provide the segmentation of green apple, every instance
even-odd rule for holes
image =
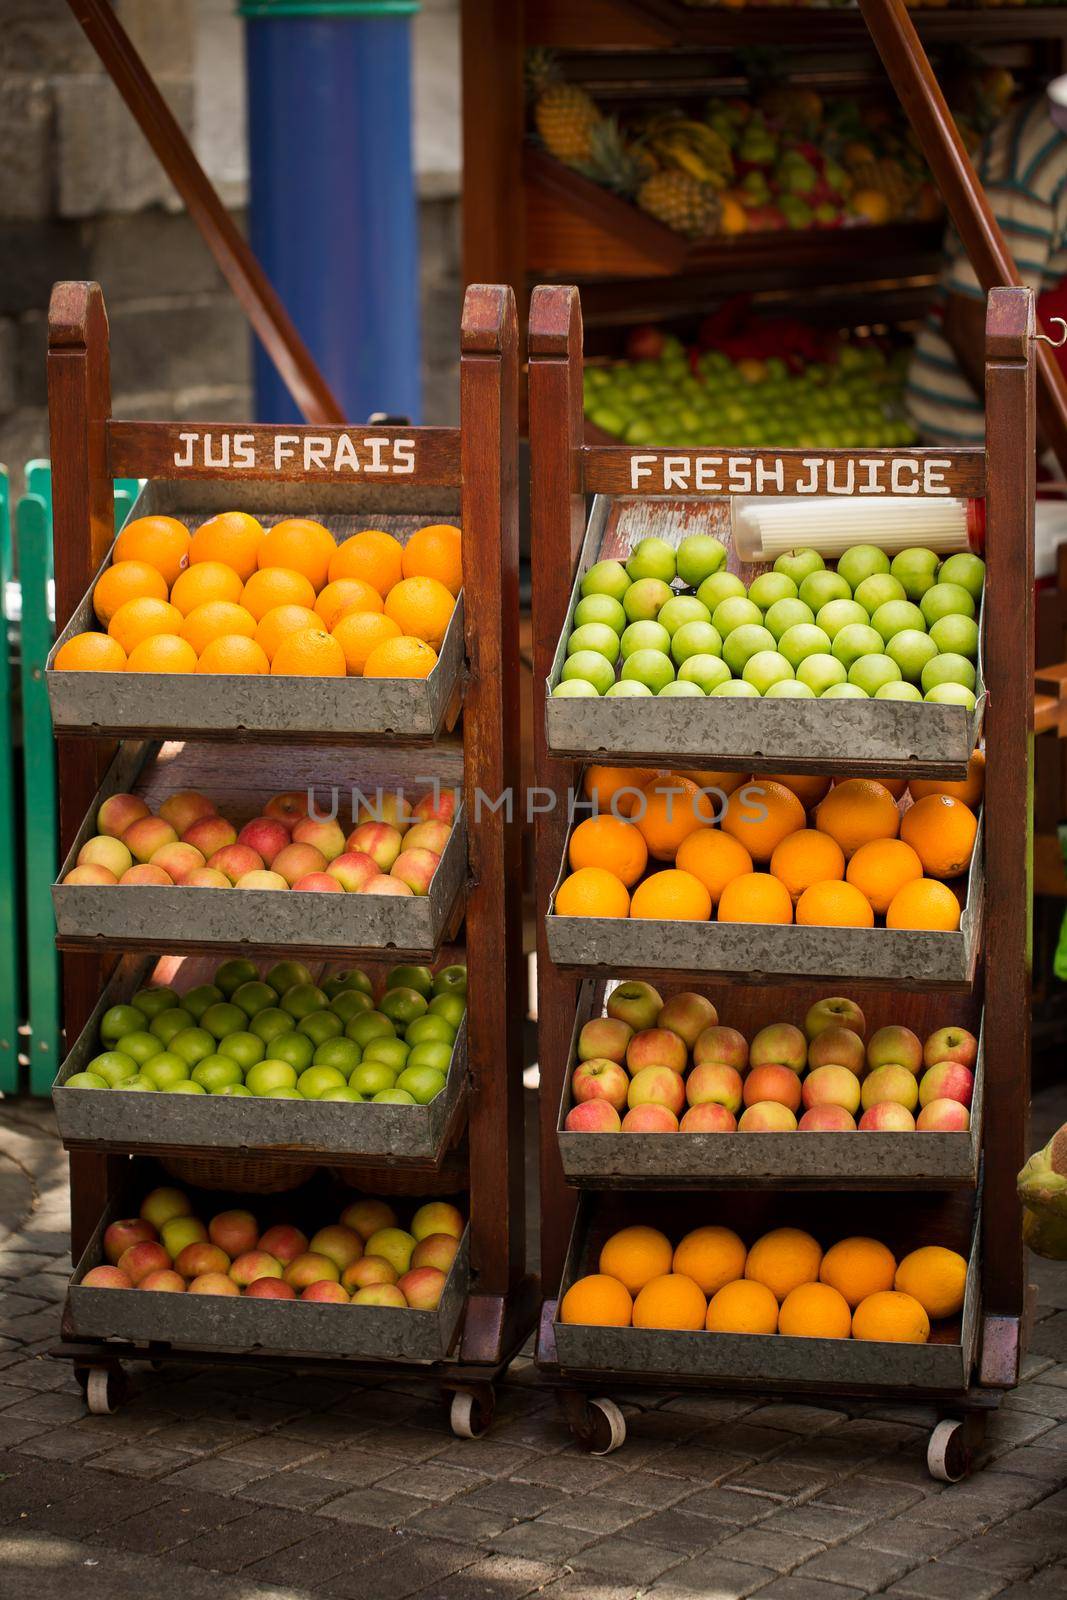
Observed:
[[[298,985],[312,982],[311,972],[303,963],[293,960],[284,960],[272,966],[265,976],[265,981],[278,997],[284,995],[287,990]]]
[[[413,1096],[409,1092],[396,1088],[389,1088],[376,1093],[372,1098],[373,1103],[400,1105],[412,1105],[416,1103]]]
[[[353,1103],[363,1103],[365,1097],[346,1085],[345,1086],[328,1089],[318,1097],[321,1101],[339,1101]]]
[[[401,1038],[375,1040],[363,1051],[363,1062],[373,1061],[387,1065],[395,1072],[401,1071],[407,1063],[412,1048]]]
[[[863,689],[867,695],[873,697],[884,684],[901,680],[902,676],[901,669],[888,655],[882,654],[863,655],[854,661],[849,670],[848,681]]]
[[[945,653],[934,657],[924,666],[921,677],[922,691],[927,692],[941,683],[953,683],[960,684],[971,690],[975,688],[976,674],[974,666],[964,655]]]
[[[808,576],[825,568],[825,563],[821,555],[813,549],[800,548],[782,554],[775,561],[773,571],[787,575],[799,588]]]
[[[194,1067],[190,1076],[192,1081],[201,1086],[207,1093],[217,1093],[225,1086],[243,1082],[243,1076],[241,1068],[236,1061],[219,1054],[215,1054],[206,1058]]]
[[[429,1014],[445,1020],[454,1030],[458,1030],[466,1010],[465,998],[458,994],[438,994],[430,1003]]]
[[[295,1089],[298,1074],[294,1066],[287,1061],[274,1058],[268,1058],[253,1066],[246,1075],[245,1084],[254,1096],[264,1097],[281,1088]]]
[[[962,655],[973,659],[977,656],[979,637],[978,625],[974,619],[954,614],[939,618],[930,629],[930,636],[941,652]]]
[[[357,968],[342,970],[322,979],[320,985],[331,1001],[344,992],[359,992],[369,997],[373,996],[373,985],[367,973]]]
[[[441,1042],[448,1043],[450,1047],[456,1036],[458,1029],[440,1015],[430,1014],[409,1025],[405,1032],[405,1040],[410,1046],[428,1042]]]
[[[132,1078],[139,1076],[139,1064],[128,1054],[118,1051],[108,1051],[97,1056],[89,1062],[86,1071],[102,1079],[108,1087],[115,1087],[119,1084]]]
[[[600,624],[610,627],[618,636],[626,626],[626,614],[621,603],[607,595],[599,595],[593,594],[579,601],[575,609],[573,619],[575,630],[589,624]]]
[[[746,589],[744,583],[736,574],[720,569],[702,582],[697,591],[697,597],[713,614],[715,609],[725,598],[746,598]]]
[[[78,1089],[94,1089],[105,1090],[110,1087],[105,1080],[96,1074],[86,1070],[72,1074],[65,1082],[63,1087]]]
[[[186,1078],[172,1084],[163,1092],[187,1094],[198,1094],[202,1095],[208,1092],[202,1085]]]
[[[429,1003],[424,995],[417,990],[404,987],[400,987],[385,991],[379,1003],[379,1011],[398,1027],[404,1027],[427,1012]]]
[[[922,701],[923,695],[915,684],[901,680],[885,682],[875,693],[874,698],[881,699],[903,701]]]
[[[765,694],[772,684],[783,679],[792,679],[794,675],[793,667],[784,655],[774,650],[764,650],[756,653],[749,658],[743,670],[743,678],[754,685],[761,695]]]
[[[173,1007],[161,1012],[153,1018],[149,1025],[149,1031],[160,1041],[162,1047],[166,1047],[174,1036],[185,1028],[193,1025],[195,1019],[184,1007]]]
[[[866,624],[868,620],[868,613],[856,600],[840,598],[828,602],[820,608],[815,619],[816,623],[832,641],[843,627],[855,624]]]
[[[615,680],[614,666],[599,652],[584,651],[568,657],[562,668],[560,690],[564,683],[575,681],[584,682],[590,685],[595,694],[602,696]],[[572,691],[571,694],[579,692],[585,695],[586,691]]]
[[[624,661],[638,650],[652,649],[667,653],[671,645],[671,636],[667,629],[656,621],[641,621],[628,625],[621,638],[621,653]]]
[[[632,679],[620,679],[609,688],[604,697],[609,698],[624,698],[651,697],[652,691],[646,683]]]
[[[920,601],[924,593],[935,583],[939,560],[938,556],[932,551],[923,547],[909,547],[897,553],[892,560],[890,571],[903,585],[907,598],[916,603]]]
[[[663,606],[658,614],[657,621],[668,633],[672,638],[679,629],[690,623],[702,623],[706,624],[710,622],[710,610],[694,596],[676,595]]]
[[[906,595],[902,584],[888,572],[873,575],[865,580],[856,588],[853,598],[859,604],[872,616],[876,610],[887,604],[894,602],[906,602]]]
[[[621,603],[631,584],[631,581],[624,567],[618,561],[606,560],[594,564],[584,576],[581,582],[581,594],[583,598],[594,595],[605,595]]]
[[[434,976],[433,985],[434,995],[453,993],[465,998],[467,994],[468,976],[466,964],[452,963],[440,969]]]
[[[312,1063],[315,1047],[312,1041],[304,1034],[295,1030],[288,1033],[279,1035],[270,1042],[270,1058],[287,1062],[299,1072],[305,1070]]]
[[[820,570],[810,574],[800,585],[799,598],[817,613],[827,604],[836,599],[848,599],[852,597],[851,590],[845,579],[835,572],[824,570]]]
[[[962,705],[970,712],[974,709],[976,702],[975,694],[964,685],[953,682],[944,682],[934,686],[925,693],[924,700],[935,703]]]
[[[259,975],[257,969],[252,961],[246,958],[233,958],[221,964],[216,970],[213,980],[215,986],[220,989],[224,997],[228,997],[244,983],[257,980]]]
[[[748,598],[765,612],[778,601],[798,598],[798,587],[794,580],[784,573],[772,571],[763,573],[756,577],[749,586]]]
[[[710,621],[695,620],[684,624],[676,630],[671,641],[671,654],[676,666],[680,666],[691,657],[699,655],[722,656],[722,637]]]
[[[444,1072],[428,1067],[408,1067],[397,1079],[396,1088],[410,1093],[417,1105],[429,1104],[444,1088],[446,1080]]]
[[[772,699],[783,698],[797,699],[806,698],[816,698],[814,691],[806,684],[796,679],[781,679],[772,684],[765,692],[764,697]]]
[[[298,1022],[296,1031],[305,1034],[311,1041],[313,1045],[317,1046],[329,1039],[342,1035],[344,1030],[344,1022],[331,1010],[312,1013],[304,1017]]]
[[[160,1241],[173,1262],[184,1248],[190,1244],[208,1241],[208,1230],[201,1220],[191,1215],[173,1216],[159,1228]]]
[[[225,1085],[216,1092],[222,1097],[253,1097],[252,1091],[243,1083],[234,1083]]]
[[[145,1029],[123,1035],[121,1042],[121,1052],[131,1058],[139,1068],[164,1051],[164,1046],[159,1038]]]
[[[598,689],[590,682],[584,679],[576,678],[562,681],[552,690],[552,696],[560,698],[600,697]]]
[[[182,997],[181,1004],[191,1014],[195,1021],[199,1022],[206,1010],[212,1005],[222,1001],[224,997],[221,990],[213,984],[205,984],[196,987],[188,992]]]
[[[343,1024],[347,1024],[353,1017],[374,1009],[374,1002],[368,994],[354,990],[347,990],[336,995],[331,1001],[330,1011],[340,1019]]]
[[[739,627],[751,625],[762,625],[762,613],[759,607],[748,599],[740,596],[731,596],[720,602],[716,607],[712,615],[712,622],[724,640]]]
[[[575,629],[569,638],[566,649],[569,657],[585,651],[592,651],[604,657],[612,665],[618,657],[620,645],[619,636],[611,627],[600,623],[590,623]]]
[[[250,1021],[249,1028],[253,1034],[267,1044],[280,1034],[290,1031],[292,1027],[292,1018],[278,1007],[272,1006],[256,1014]]]
[[[968,591],[958,584],[938,582],[925,591],[919,603],[928,628],[944,617],[956,615],[973,619],[975,609],[974,601]]]
[[[124,1080],[115,1087],[123,1091],[148,1091],[155,1092],[155,1086],[141,1075]]]
[[[840,630],[834,639],[832,649],[834,655],[848,668],[861,656],[881,653],[883,644],[881,637],[871,626],[857,623],[848,625]]]
[[[687,698],[704,697],[703,691],[690,681],[681,681],[675,680],[664,685],[657,693],[657,697],[664,698]]]
[[[763,620],[764,625],[772,634],[776,640],[780,640],[782,636],[789,628],[803,624],[812,624],[815,620],[814,614],[808,605],[796,598],[776,601],[767,611]]]
[[[240,1008],[250,1020],[262,1011],[275,1008],[277,1000],[277,994],[273,987],[263,982],[252,982],[239,987],[232,996],[232,1004]]]
[[[447,1072],[451,1059],[452,1047],[442,1042],[426,1042],[412,1048],[406,1064],[406,1068],[432,1068],[443,1073]]]
[[[678,682],[692,682],[706,695],[711,693],[717,686],[731,678],[730,668],[718,655],[700,654],[688,657],[678,669]]]
[[[938,646],[925,632],[917,628],[909,628],[892,635],[886,646],[886,653],[899,667],[905,679],[917,683],[927,662],[938,654]]]
[[[281,1008],[297,1021],[317,1011],[326,1010],[329,1006],[329,997],[316,985],[309,983],[296,985],[286,990],[281,999]]]
[[[901,597],[884,603],[876,608],[871,614],[871,625],[881,636],[886,643],[899,633],[909,630],[925,632],[926,625],[920,608],[913,603]]]
[[[165,986],[143,988],[132,997],[131,1005],[139,1010],[144,1016],[151,1020],[161,1012],[180,1005],[181,1003],[177,994],[173,989]]]
[[[942,565],[938,573],[938,582],[956,584],[966,589],[975,601],[979,599],[983,589],[986,569],[984,561],[976,555],[966,552],[959,552],[948,557]]]
[[[811,655],[803,659],[796,668],[796,679],[810,688],[817,697],[823,695],[827,689],[846,680],[848,670],[834,655]]]
[[[170,1041],[170,1051],[180,1057],[191,1068],[208,1056],[216,1052],[216,1038],[203,1027],[186,1028]]]
[[[220,1042],[217,1055],[234,1062],[245,1072],[259,1061],[267,1056],[266,1042],[250,1031],[230,1035]]]
[[[200,1030],[208,1032],[214,1040],[220,1040],[232,1033],[245,1030],[249,1019],[241,1009],[233,1003],[219,1002],[207,1009],[200,1020]]]
[[[362,1014],[352,1019],[346,1026],[345,1035],[364,1049],[376,1039],[396,1037],[396,1030],[391,1020],[379,1011],[370,1011]]]
[[[710,692],[712,697],[740,698],[759,698],[759,692],[753,685],[741,678],[737,678],[720,684]]]
[[[138,1008],[131,1005],[120,1004],[109,1008],[103,1015],[99,1029],[101,1040],[106,1044],[113,1044],[124,1036],[132,1033],[145,1031],[146,1015]]]
[[[311,1065],[298,1077],[297,1088],[306,1099],[318,1100],[326,1090],[347,1087],[344,1074],[335,1067]]]
[[[775,651],[776,644],[772,634],[762,625],[750,623],[738,627],[723,640],[723,658],[735,676],[741,677],[748,659],[761,651]]]
[[[778,650],[794,670],[799,666],[800,662],[810,656],[823,654],[829,655],[831,648],[831,639],[821,628],[814,624],[797,624],[786,631],[778,641]]]
[[[679,544],[676,555],[677,576],[689,587],[695,589],[709,577],[723,569],[727,560],[727,550],[719,540],[709,535],[689,535]]]
[[[294,1087],[281,1086],[268,1091],[262,1097],[266,1098],[292,1100],[303,1101],[305,1097]]]
[[[398,988],[414,989],[428,1000],[433,995],[433,976],[429,966],[401,965],[391,969],[386,978],[384,987],[386,991]]]
[[[631,584],[622,602],[628,621],[654,620],[662,608],[673,596],[673,591],[667,583],[654,578],[647,578]]]
[[[145,1064],[140,1075],[146,1079],[156,1091],[170,1089],[173,1083],[189,1077],[191,1065],[171,1052],[163,1052]]]
[[[878,547],[868,544],[860,544],[849,548],[838,558],[836,570],[845,580],[853,591],[873,575],[890,573],[890,558]]]
[[[669,657],[662,651],[650,649],[637,650],[627,659],[622,670],[622,681],[633,680],[644,684],[653,693],[657,693],[665,684],[674,680],[675,672]]]
[[[398,1074],[396,1070],[381,1062],[365,1061],[354,1069],[349,1078],[347,1085],[368,1098],[383,1090],[393,1088]]]
[[[645,537],[633,548],[626,563],[627,574],[633,582],[650,579],[655,579],[670,585],[676,575],[676,549],[664,540],[654,537]]]
[[[362,1048],[354,1041],[344,1038],[328,1040],[315,1050],[312,1064],[335,1067],[342,1072],[347,1080],[352,1071],[359,1065],[362,1059]]]
[[[869,698],[865,691],[857,685],[847,682],[832,685],[821,693],[820,698],[843,699],[858,699]]]

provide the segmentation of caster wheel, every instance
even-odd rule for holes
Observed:
[[[482,1437],[488,1430],[492,1422],[494,1407],[492,1390],[485,1396],[470,1390],[458,1390],[453,1394],[450,1406],[450,1426],[455,1436],[464,1439],[474,1439]]]
[[[125,1376],[121,1368],[98,1366],[89,1369],[86,1385],[86,1399],[89,1411],[92,1415],[108,1415],[114,1413],[122,1403],[126,1387]]]
[[[609,1454],[621,1447],[626,1438],[626,1422],[622,1411],[614,1401],[606,1397],[598,1397],[587,1400],[579,1392],[561,1396],[561,1403],[571,1433],[578,1447],[590,1454],[600,1456]]]
[[[965,1425],[962,1421],[950,1419],[941,1421],[932,1432],[927,1448],[927,1466],[931,1477],[938,1481],[955,1484],[968,1476],[971,1466],[972,1456]]]

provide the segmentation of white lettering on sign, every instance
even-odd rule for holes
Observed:
[[[768,455],[757,456],[739,453],[728,455],[673,454],[669,455],[635,454],[630,455],[630,489],[653,494],[745,494],[774,492],[801,495],[949,495],[953,493],[944,476],[953,464],[950,459],[930,457],[838,457],[804,456],[799,459]],[[394,441],[394,457],[405,445]],[[787,476],[787,467],[792,468],[793,482]]]
[[[340,475],[362,473],[380,475],[403,476],[415,473],[416,439],[385,436],[353,436],[347,433],[274,433],[264,445],[271,468],[279,473],[294,464],[306,475]],[[256,435],[250,432],[233,433],[213,431],[179,431],[179,447],[171,457],[176,470],[203,471],[229,469],[253,469],[259,465]]]

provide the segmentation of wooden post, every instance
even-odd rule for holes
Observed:
[[[985,1166],[982,1205],[984,1326],[981,1374],[986,1383],[1009,1386],[1017,1380],[1022,1351],[1021,1326],[1025,1294],[1025,1268],[1015,1178],[1027,1155],[1030,1055],[1033,694],[1030,664],[1033,612],[1035,458],[1035,318],[1031,291],[1005,287],[989,294],[986,349],[987,585],[984,665],[989,694],[985,723],[987,756],[985,797],[986,954],[984,1041],[987,1076],[985,1111]]]
[[[568,794],[575,777],[575,763],[553,760],[548,753],[542,695],[566,612],[585,523],[585,502],[577,476],[583,424],[583,331],[578,289],[570,286],[538,286],[530,297],[528,396],[531,444],[530,520],[533,570],[534,720],[536,820],[536,910],[538,966],[538,1006],[541,1205],[541,1273],[546,1295],[557,1293],[577,1197],[565,1184],[557,1146],[556,1122],[568,1056],[576,993],[575,981],[558,973],[548,954],[544,921],[568,831]]]
[[[524,0],[462,0],[462,80],[464,97],[478,103],[477,117],[467,105],[463,119],[463,275],[466,283],[511,284],[521,316],[525,308],[524,198],[522,169],[525,104],[523,78]]]

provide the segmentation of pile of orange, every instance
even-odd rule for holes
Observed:
[[[367,528],[338,544],[325,526],[308,518],[288,518],[267,528],[246,512],[226,512],[213,517],[192,533],[176,518],[148,515],[125,525],[116,542],[113,561],[97,581],[93,595],[94,614],[106,632],[89,631],[71,638],[57,654],[56,667],[63,670],[392,678],[425,678],[434,666],[462,584],[461,533],[454,525],[435,524],[419,528],[404,545],[387,532]]]
[[[979,750],[971,760],[968,778],[956,784],[914,780],[908,792],[904,780],[849,778],[832,784],[828,778],[783,774],[770,777],[704,772],[687,775],[600,766],[587,769],[585,788],[597,811],[574,828],[569,845],[569,873],[556,892],[555,913],[565,916],[800,925],[952,931],[960,926],[960,897],[947,880],[960,880],[969,867],[978,833],[977,811],[984,785],[984,754]]]
[[[838,1241],[825,1251],[810,1233],[795,1227],[779,1227],[759,1238],[748,1249],[737,1233],[722,1225],[699,1226],[673,1247],[665,1234],[653,1227],[635,1224],[610,1236],[600,1252],[597,1272],[578,1279],[564,1294],[559,1315],[564,1324],[838,1339],[925,1344],[933,1321],[958,1316],[964,1304],[968,1262],[956,1252],[938,1244],[914,1250],[898,1263],[884,1242],[856,1235]]]

